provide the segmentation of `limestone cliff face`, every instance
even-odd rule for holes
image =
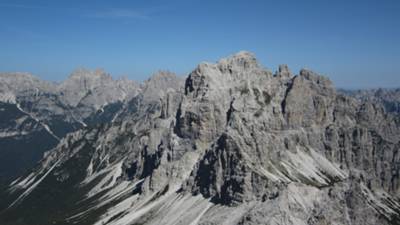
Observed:
[[[127,103],[117,116],[114,122],[100,127],[83,129],[67,136],[54,151],[49,152],[32,173],[15,181],[9,188],[12,198],[10,212],[26,212],[27,217],[35,212],[29,211],[34,202],[49,201],[43,190],[55,190],[59,187],[64,187],[63,195],[55,195],[63,207],[47,209],[47,215],[33,219],[43,225],[55,221],[84,224],[252,224],[320,224],[344,224],[348,225],[375,224],[400,224],[399,181],[400,160],[398,152],[400,145],[400,126],[393,114],[387,114],[381,106],[337,93],[332,83],[326,78],[304,68],[298,75],[293,75],[286,65],[281,65],[275,74],[262,67],[252,53],[241,52],[214,63],[201,63],[183,82],[165,71],[148,80],[141,88],[141,92]],[[78,201],[78,205],[71,205],[71,199]],[[13,221],[8,216],[4,221]]]
[[[307,185],[323,189],[333,189],[343,185],[365,186],[372,190],[383,190],[395,196],[399,196],[399,128],[393,116],[387,115],[381,107],[367,102],[363,103],[351,98],[338,94],[329,80],[308,70],[302,69],[299,75],[293,77],[287,67],[283,65],[275,75],[261,68],[250,53],[240,53],[215,65],[202,64],[186,80],[186,96],[180,110],[179,130],[183,136],[205,140],[211,143],[209,147],[196,165],[187,184],[192,193],[201,194],[217,203],[232,205],[237,205],[254,201],[266,201],[277,198],[282,189],[286,189],[288,184],[295,186]],[[338,204],[332,197],[332,204]]]

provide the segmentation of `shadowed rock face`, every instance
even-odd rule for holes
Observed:
[[[292,75],[287,66],[281,65],[275,74],[263,68],[252,53],[240,52],[214,64],[202,62],[183,82],[168,73],[161,73],[146,81],[139,94],[122,107],[114,122],[100,127],[82,129],[64,138],[54,151],[49,152],[31,173],[14,182],[5,196],[8,202],[4,206],[12,206],[0,216],[2,224],[18,224],[16,220],[39,224],[49,224],[54,221],[70,224],[280,224],[344,224],[348,225],[375,224],[399,224],[399,160],[400,134],[399,125],[394,116],[386,113],[380,105],[346,96],[337,92],[329,80],[309,70],[302,69],[298,75]],[[50,204],[48,192],[61,204],[51,207],[45,207]],[[63,187],[63,194],[56,193],[59,187]],[[31,208],[39,202],[43,203],[37,208]]]

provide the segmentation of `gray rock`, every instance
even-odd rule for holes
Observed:
[[[293,76],[287,66],[281,66],[275,74],[261,67],[252,53],[241,52],[215,63],[202,63],[181,83],[179,79],[168,73],[159,73],[144,83],[139,94],[128,102],[116,121],[97,128],[86,128],[71,134],[64,138],[55,150],[48,153],[33,173],[14,182],[10,187],[10,192],[16,196],[9,210],[32,209],[32,197],[37,201],[47,201],[39,187],[55,188],[62,186],[64,190],[63,194],[78,201],[77,205],[57,209],[34,209],[30,213],[34,214],[36,210],[48,210],[35,221],[52,221],[54,211],[62,215],[59,219],[68,223],[91,224],[274,224],[344,224],[348,225],[369,224],[400,224],[399,167],[400,128],[395,116],[386,113],[382,106],[369,101],[361,101],[336,92],[330,80],[304,68],[299,75]],[[68,205],[67,201],[57,194],[56,198]],[[47,186],[50,181],[54,182],[55,187]]]

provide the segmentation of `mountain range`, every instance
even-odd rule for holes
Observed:
[[[400,225],[400,154],[399,90],[346,91],[336,89],[328,78],[305,68],[294,75],[286,65],[280,65],[278,71],[273,72],[260,65],[253,53],[243,51],[213,63],[200,63],[185,79],[168,72],[159,72],[141,84],[126,79],[114,80],[103,71],[76,70],[64,83],[56,84],[42,81],[28,74],[0,74],[0,169],[4,182],[0,194],[0,224],[9,225],[85,224],[108,225],[144,224],[193,225],[328,225],[375,225]]]
[[[0,144],[2,148],[0,152],[0,181],[7,181],[22,172],[32,167],[43,155],[44,151],[51,149],[67,134],[87,126],[112,120],[113,113],[122,106],[124,101],[136,95],[141,87],[135,82],[125,79],[114,80],[102,70],[90,71],[83,69],[78,69],[72,73],[68,79],[59,84],[43,81],[27,73],[0,73],[0,112],[1,116],[0,131]]]

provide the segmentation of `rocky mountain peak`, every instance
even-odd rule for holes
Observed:
[[[327,85],[333,86],[332,82],[325,76],[320,75],[309,69],[304,68],[300,70],[300,76],[306,79],[317,83],[321,83]]]
[[[227,65],[240,67],[246,69],[254,67],[258,67],[259,65],[257,61],[256,57],[253,53],[246,51],[241,51],[228,57],[220,60],[218,63],[218,64],[223,65]]]
[[[115,80],[107,73],[101,69],[97,69],[93,71],[83,68],[79,68],[72,73],[69,78],[60,84],[59,91],[62,93],[63,99],[66,103],[72,106],[76,106],[79,104],[87,104],[92,106],[97,109],[107,103],[123,100],[127,96],[132,96],[131,93],[136,91],[139,87],[133,82],[125,82],[122,80]]]
[[[31,93],[44,92],[49,92],[54,91],[56,86],[52,83],[41,80],[35,76],[29,73],[19,72],[13,73],[0,73],[0,78],[1,88],[3,92],[7,92],[16,95]]]
[[[185,93],[192,93],[193,97],[200,96],[209,97],[221,95],[215,92],[220,92],[229,93],[229,89],[233,90],[245,86],[249,83],[257,82],[272,78],[272,72],[260,66],[254,54],[244,51],[238,53],[222,59],[215,63],[201,63],[189,76],[186,81],[185,88]]]
[[[288,78],[292,77],[292,73],[289,68],[288,65],[284,64],[280,64],[278,69],[277,76],[281,77],[285,77]]]
[[[0,73],[0,77],[3,79],[28,79],[32,80],[33,79],[37,79],[32,74],[24,72],[15,72],[11,73]]]
[[[181,88],[184,80],[176,75],[176,74],[169,71],[159,71],[155,73],[149,78],[149,79],[144,82],[143,87],[143,95],[149,100],[156,100],[160,98],[166,94],[169,90],[177,90]]]
[[[144,85],[150,85],[156,83],[161,83],[167,81],[174,81],[178,78],[176,74],[172,72],[164,70],[160,70],[155,73],[148,79],[144,82]]]
[[[84,90],[86,91],[94,88],[98,86],[103,85],[113,80],[111,76],[101,69],[97,69],[92,71],[84,68],[78,68],[63,82],[61,84],[61,89],[74,89],[79,88],[80,90]]]
[[[110,78],[112,77],[103,70],[104,69],[98,68],[94,70],[89,70],[85,68],[81,67],[82,68],[78,68],[72,72],[67,80],[70,79],[93,79],[98,78]]]

